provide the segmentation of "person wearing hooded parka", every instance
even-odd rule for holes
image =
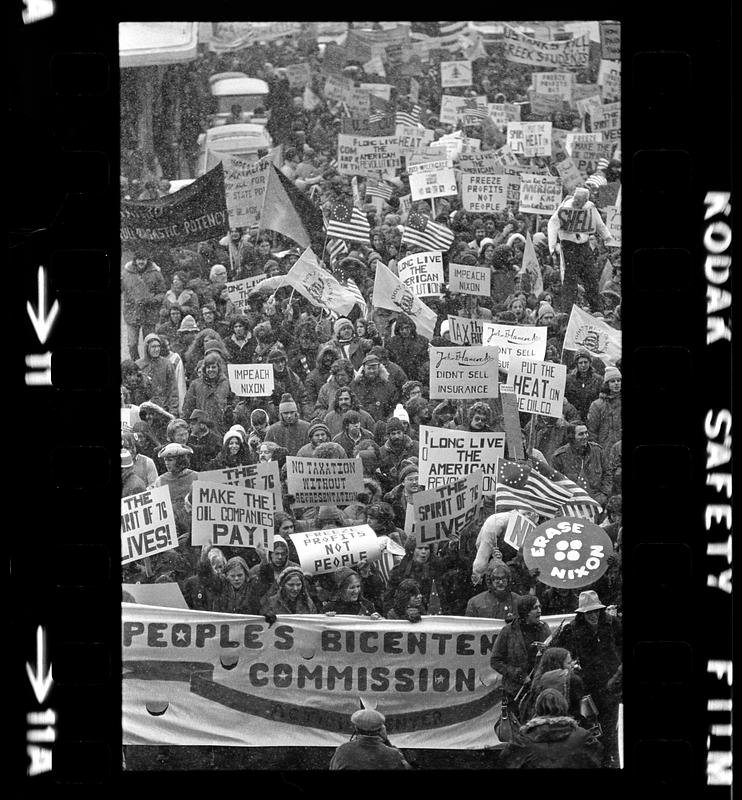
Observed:
[[[159,335],[151,332],[144,339],[144,356],[136,362],[142,373],[149,378],[152,393],[150,398],[152,402],[158,405],[174,416],[178,416],[179,399],[174,367],[165,357],[161,355],[162,345]]]
[[[234,396],[230,389],[228,377],[224,373],[224,363],[221,357],[215,352],[208,352],[204,358],[202,376],[193,380],[190,385],[183,404],[183,418],[188,419],[192,411],[197,408],[206,411],[213,424],[216,433],[222,436],[231,422],[231,409]]]

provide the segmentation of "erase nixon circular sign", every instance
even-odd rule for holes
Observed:
[[[540,524],[526,536],[522,549],[525,563],[529,569],[539,568],[538,580],[550,586],[574,589],[588,586],[600,578],[607,570],[609,557],[613,552],[611,540],[603,528],[586,519],[570,517],[558,517]]]

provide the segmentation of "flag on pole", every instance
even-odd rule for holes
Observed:
[[[346,242],[341,239],[336,239],[332,238],[327,244],[327,248],[330,258],[330,266],[334,266],[339,260],[341,258],[349,252],[349,249]]]
[[[388,201],[392,198],[393,191],[392,187],[382,181],[377,180],[373,178],[367,178],[366,185],[366,196],[378,197]]]
[[[464,113],[468,116],[472,116],[484,120],[489,119],[489,111],[486,106],[478,104],[476,98],[467,98],[464,103],[460,113]]]
[[[413,322],[418,333],[428,339],[432,339],[437,317],[436,313],[424,303],[396,276],[381,262],[377,262],[372,303],[375,308],[384,308],[406,314]]]
[[[613,280],[613,266],[610,259],[606,259],[606,261],[599,280],[598,286],[599,292],[603,292],[605,288],[609,281]]]
[[[424,216],[414,212],[409,214],[406,225],[403,231],[401,242],[418,246],[426,250],[435,250],[448,251],[454,240],[454,235],[452,231],[444,226],[433,222]]]
[[[283,285],[290,285],[313,305],[334,311],[341,315],[346,315],[352,309],[356,302],[356,298],[330,273],[323,269],[311,249],[307,248],[291,268],[284,280]]]
[[[595,517],[601,509],[600,505],[581,487],[545,463],[538,461],[531,465],[526,463],[499,458],[496,485],[496,513],[514,510],[534,512],[546,518],[551,518],[563,515]]]
[[[543,292],[544,288],[542,273],[541,269],[529,231],[527,232],[521,269],[517,273],[521,276],[528,274],[531,284],[531,292],[537,297]]]
[[[290,180],[271,165],[266,186],[260,218],[260,228],[276,231],[292,239],[305,248],[311,245],[313,236],[315,246],[319,243],[321,247],[324,221],[320,209],[304,194],[297,189]]]
[[[622,332],[610,326],[603,320],[595,317],[573,304],[565,335],[563,349],[573,351],[585,349],[609,365],[614,365],[621,359],[622,349]]]
[[[370,244],[370,226],[366,215],[361,211],[345,202],[338,202],[332,207],[329,223],[327,227],[327,235],[348,240],[361,242],[365,244]]]
[[[365,317],[368,309],[366,301],[357,284],[352,278],[348,277],[343,285],[351,295],[355,298],[355,302],[360,308],[363,316]]]
[[[415,126],[422,127],[419,117],[420,117],[421,107],[419,104],[415,104],[411,111],[397,111],[395,117],[395,125],[405,125],[415,127]]]

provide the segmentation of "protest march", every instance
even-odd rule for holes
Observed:
[[[198,23],[198,46],[188,55],[151,51],[121,61],[121,551],[124,768],[133,769],[136,746],[157,746],[161,767],[180,748],[232,747],[245,755],[263,752],[269,770],[273,748],[328,748],[320,769],[421,769],[425,751],[486,752],[479,769],[620,768],[622,761],[622,601],[621,74],[620,25],[615,22],[283,22]],[[122,23],[150,27],[152,42],[176,23]]]

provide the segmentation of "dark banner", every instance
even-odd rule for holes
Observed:
[[[170,245],[183,245],[222,236],[229,231],[229,226],[225,195],[223,166],[220,162],[217,166],[185,188],[166,197],[153,201],[121,201],[121,216],[120,236],[123,243],[164,243]]]

